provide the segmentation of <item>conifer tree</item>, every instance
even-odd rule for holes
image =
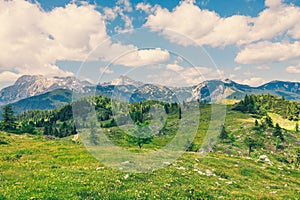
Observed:
[[[2,120],[2,126],[3,130],[8,131],[12,131],[16,130],[16,119],[15,119],[13,110],[11,105],[8,105],[3,107]]]

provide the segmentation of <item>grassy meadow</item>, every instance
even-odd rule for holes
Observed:
[[[243,142],[245,135],[252,134],[255,119],[249,114],[233,111],[228,108],[225,125],[232,141],[219,141],[213,151],[204,156],[197,152],[187,152],[174,162],[153,172],[145,173],[130,173],[107,167],[92,156],[81,142],[72,142],[72,136],[59,139],[48,139],[39,135],[0,133],[0,199],[141,199],[300,199],[300,170],[287,160],[294,159],[294,151],[300,135],[293,132],[284,132],[286,140],[284,145],[291,148],[275,151],[276,140],[267,132],[256,137],[264,138],[266,146],[262,148],[256,148],[249,159],[247,155],[248,149]],[[150,151],[158,148],[166,143],[167,138],[155,139],[151,144],[145,144],[141,150],[136,146],[130,145],[123,141],[122,137],[116,137],[113,142],[133,151]],[[194,141],[200,147],[207,129],[209,116],[204,114]],[[267,163],[258,159],[259,155],[268,155],[272,163]],[[209,106],[202,112],[209,111]],[[170,118],[170,122],[175,119]]]

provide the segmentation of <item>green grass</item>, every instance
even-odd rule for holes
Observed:
[[[233,157],[216,153],[211,153],[205,157],[201,157],[196,153],[187,153],[170,166],[158,170],[152,173],[136,174],[128,174],[128,178],[126,178],[127,173],[105,167],[91,156],[81,144],[75,144],[68,139],[50,140],[27,135],[13,135],[8,137],[11,142],[9,145],[1,145],[1,156],[0,197],[8,199],[139,199],[172,199],[176,197],[184,199],[210,198],[214,199],[219,197],[247,199],[270,199],[274,198],[291,199],[300,198],[300,175],[298,171],[285,166],[283,171],[279,170],[277,166],[269,166],[244,157]],[[200,175],[199,171],[204,172],[209,169],[215,176]],[[15,159],[6,159],[10,157]]]
[[[294,131],[296,126],[296,124],[297,122],[286,119],[285,119],[281,116],[277,114],[273,113],[268,113],[268,114],[272,119],[274,124],[278,123],[281,127],[285,129]]]
[[[247,158],[247,148],[243,143],[244,136],[252,132],[254,120],[250,115],[228,110],[225,125],[228,130],[234,135],[235,139],[233,143],[218,143],[213,151],[203,157],[197,152],[187,152],[169,166],[167,166],[150,173],[128,173],[107,167],[93,157],[82,144],[72,142],[71,137],[51,140],[39,136],[10,134],[1,132],[0,139],[6,143],[0,145],[0,199],[139,199],[216,199],[220,198],[229,199],[300,199],[300,171],[291,164],[279,161],[281,157],[287,158],[292,157],[292,151],[299,136],[292,132],[284,135],[287,139],[285,145],[294,146],[281,151],[272,153],[274,140],[268,132],[256,137],[265,138],[266,144],[265,149],[255,149],[251,158]],[[145,144],[142,150],[137,147],[128,144],[120,137],[116,137],[113,142],[135,151],[148,151],[159,148],[168,141],[164,138],[157,138],[150,144]],[[208,126],[209,112],[209,107],[203,109],[200,126],[195,138],[195,144],[200,146]],[[257,157],[265,153],[274,164],[270,165],[257,161]],[[209,177],[206,172],[212,172]],[[169,122],[176,119],[171,118]]]

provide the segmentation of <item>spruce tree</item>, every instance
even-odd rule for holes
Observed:
[[[264,146],[263,145],[263,144],[260,140],[256,140],[250,137],[246,137],[244,141],[244,142],[248,147],[248,154],[249,158],[251,155],[252,150],[253,152],[253,148],[258,147]]]
[[[282,131],[282,128],[280,127],[278,123],[276,123],[275,129],[273,133],[273,136],[278,137],[283,141],[284,139]]]
[[[271,117],[267,115],[265,120],[267,125],[270,127],[273,127],[273,122]]]
[[[228,134],[226,130],[225,131],[225,127],[223,124],[221,127],[221,132],[219,136],[219,138],[223,140],[228,138]]]
[[[258,120],[255,120],[255,126],[258,127],[259,125]]]
[[[2,124],[3,130],[8,131],[12,131],[16,130],[16,120],[14,116],[14,113],[11,105],[8,105],[3,107],[2,120]]]

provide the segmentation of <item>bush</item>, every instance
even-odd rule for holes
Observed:
[[[1,138],[0,136],[0,145],[5,145],[9,144],[8,140],[6,140],[6,138],[2,136]]]

